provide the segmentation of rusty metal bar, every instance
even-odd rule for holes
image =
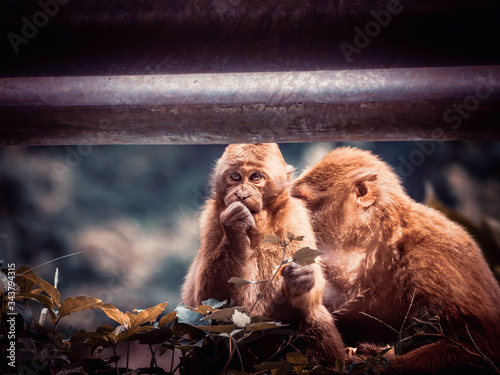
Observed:
[[[0,78],[0,144],[42,144],[47,145],[70,144],[189,144],[269,141],[292,142],[347,140],[500,139],[500,66],[470,66],[461,67],[385,69],[326,71],[151,75],[127,76]]]

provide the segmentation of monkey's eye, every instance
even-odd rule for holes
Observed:
[[[250,177],[250,181],[254,182],[258,182],[259,181],[263,178],[261,174],[259,173],[253,173]]]
[[[230,179],[234,181],[240,181],[241,179],[241,175],[238,173],[234,172],[229,175]]]

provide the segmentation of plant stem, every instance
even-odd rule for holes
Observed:
[[[235,341],[233,346],[233,340],[234,340],[232,336],[228,336],[229,340],[229,356],[227,361],[222,371],[223,374],[227,372],[226,371],[234,355],[235,348],[236,344],[236,342]]]
[[[118,375],[120,375],[118,364],[116,349],[116,345],[113,345],[113,350],[115,362],[115,366],[117,374]]]
[[[282,265],[285,263],[286,250],[288,245],[289,245],[292,240],[287,241],[285,240],[284,239],[282,243],[283,247],[283,252],[281,261],[271,279],[266,284],[262,290],[260,294],[258,294],[256,300],[248,312],[249,316],[253,310],[260,299],[268,287],[271,284],[278,274]]]
[[[170,373],[173,373],[173,369],[175,356],[175,347],[174,347],[171,352],[171,360]]]
[[[150,364],[150,367],[158,367],[156,362],[155,351],[153,349],[151,344],[149,344],[149,348],[152,356]]]
[[[127,344],[127,350],[126,367],[126,375],[128,375],[129,365],[129,361],[130,345],[130,341],[128,341]]]

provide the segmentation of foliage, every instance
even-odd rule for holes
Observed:
[[[200,306],[193,308],[180,305],[171,313],[161,316],[166,306],[166,302],[146,309],[123,312],[112,305],[104,303],[96,298],[83,296],[71,297],[62,300],[59,292],[53,285],[39,278],[27,267],[19,267],[14,280],[9,280],[6,270],[1,274],[3,287],[1,297],[2,354],[6,352],[8,312],[16,314],[16,336],[17,370],[22,373],[85,373],[89,374],[122,373],[150,373],[161,374],[178,372],[182,374],[200,373],[202,369],[210,368],[210,373],[248,373],[276,368],[282,374],[284,368],[299,374],[306,373],[307,361],[300,353],[292,352],[294,340],[298,339],[298,334],[279,322],[272,321],[262,316],[247,316],[241,307],[229,307],[227,301],[207,300]],[[97,327],[93,333],[81,330],[66,340],[57,329],[61,320],[72,313],[88,309],[100,309],[117,324]],[[151,348],[151,367],[135,369],[119,367],[118,345],[127,345],[127,364],[130,353],[129,344],[134,341]],[[272,336],[282,337],[275,355],[268,355],[272,359],[285,359],[273,362],[251,358],[251,352],[242,352],[252,344],[256,346],[261,345]],[[173,358],[169,370],[156,367],[156,356],[166,355],[168,351]],[[34,319],[33,303],[43,306],[38,322]],[[113,355],[107,358],[101,358],[101,351],[111,347]],[[8,292],[9,285],[15,289],[15,298],[10,298]],[[1,373],[15,372],[4,363]],[[50,316],[50,324],[43,324],[45,314]]]
[[[57,270],[53,285],[37,276],[30,268],[22,266],[16,270],[4,269],[0,273],[1,283],[0,296],[1,318],[0,353],[7,358],[11,337],[15,337],[17,371],[24,374],[177,374],[313,374],[362,373],[365,362],[347,367],[343,360],[338,359],[330,368],[309,364],[307,359],[296,347],[305,333],[300,334],[286,325],[263,316],[250,315],[253,306],[247,311],[246,307],[234,306],[227,302],[210,299],[195,307],[188,307],[181,304],[173,311],[163,316],[167,301],[145,309],[122,312],[116,307],[93,297],[83,296],[62,298],[57,288],[58,276]],[[250,285],[254,286],[258,300],[275,277],[279,275],[282,268],[293,261],[305,265],[313,263],[320,252],[306,247],[297,251],[292,261],[285,258],[286,247],[293,241],[301,241],[304,237],[288,234],[286,241],[270,235],[266,236],[265,241],[283,246],[283,258],[270,281],[249,281],[239,278],[228,280],[241,288]],[[61,320],[76,311],[100,309],[115,325],[105,324],[92,331],[78,330],[68,337],[64,337],[60,329]],[[151,357],[147,368],[130,368],[129,360],[136,345],[148,347]],[[162,369],[156,361],[161,355],[170,359],[170,366]],[[16,371],[6,363],[2,363],[0,370],[4,373],[12,373]],[[15,316],[15,335],[11,329],[10,319]],[[261,292],[257,291],[256,284],[265,284]],[[35,319],[38,310],[39,318]]]

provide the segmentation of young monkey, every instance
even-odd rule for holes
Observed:
[[[208,199],[201,215],[200,227],[201,247],[189,270],[182,288],[182,299],[186,306],[199,306],[205,299],[233,300],[236,304],[250,308],[257,299],[253,288],[238,288],[227,281],[232,277],[238,277],[253,281],[270,280],[276,268],[280,263],[283,250],[280,244],[262,242],[267,233],[286,240],[288,233],[304,236],[304,242],[292,241],[287,248],[287,257],[292,258],[294,252],[303,246],[316,247],[315,236],[311,226],[309,216],[303,202],[290,196],[291,173],[293,169],[286,164],[277,144],[233,144],[228,146],[215,167],[211,177],[212,197]],[[286,267],[283,272],[263,294],[251,314],[264,315],[298,327],[309,336],[316,337],[304,348],[311,363],[329,363],[338,358],[344,359],[344,345],[331,315],[322,303],[325,281],[319,263],[303,267],[293,264]]]

